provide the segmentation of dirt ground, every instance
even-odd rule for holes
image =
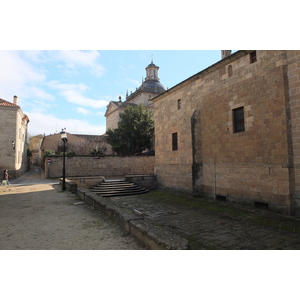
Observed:
[[[122,231],[118,225],[114,223],[106,216],[96,211],[91,207],[86,204],[81,204],[79,198],[75,195],[69,192],[62,192],[60,184],[44,183],[46,180],[29,184],[28,175],[26,185],[16,184],[0,187],[0,249],[15,250],[129,250],[144,249],[133,237]],[[31,172],[39,172],[36,169]]]

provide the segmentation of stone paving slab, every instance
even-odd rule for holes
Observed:
[[[190,249],[214,249],[218,250],[233,249],[258,250],[285,249],[297,250],[300,249],[300,220],[296,218],[277,214],[272,212],[241,205],[235,203],[214,201],[207,199],[196,199],[185,197],[183,201],[172,201],[169,192],[161,191],[158,193],[166,193],[166,200],[162,196],[158,197],[155,191],[145,195],[120,197],[110,198],[111,203],[120,209],[133,212],[138,211],[143,217],[143,219],[157,228],[161,228],[167,231],[171,234],[187,240],[187,247]]]

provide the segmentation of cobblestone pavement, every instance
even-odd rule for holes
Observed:
[[[279,214],[234,203],[217,201],[206,199],[197,199],[185,197],[160,190],[137,196],[115,197],[110,199],[117,207],[129,211],[134,212],[141,216],[150,224],[158,228],[162,228],[187,240],[189,249],[245,249],[252,250],[289,249],[293,250],[300,249],[300,219]]]

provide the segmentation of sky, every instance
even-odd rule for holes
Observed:
[[[152,59],[155,64],[160,67],[158,74],[161,82],[165,87],[170,88],[220,60],[221,50],[87,50],[0,50],[0,98],[13,102],[13,96],[18,95],[18,103],[24,113],[28,115],[30,121],[28,129],[29,135],[50,134],[60,132],[62,128],[73,134],[87,134],[100,135],[106,132],[106,119],[104,115],[109,101],[118,101],[119,95],[125,101],[127,92],[133,92],[139,87],[146,75],[146,67],[150,64]]]
[[[233,15],[230,5],[223,1],[213,1],[203,2],[195,8],[195,1],[187,0],[184,4],[175,3],[153,0],[144,6],[135,0],[100,2],[94,0],[78,1],[53,0],[49,6],[38,0],[11,0],[1,4],[1,19],[2,25],[0,51],[0,98],[13,102],[13,95],[18,95],[20,107],[30,120],[28,131],[30,135],[45,134],[52,134],[66,127],[67,133],[104,135],[106,122],[104,115],[109,101],[117,100],[120,94],[125,101],[126,91],[136,91],[146,74],[145,69],[153,57],[153,62],[160,67],[159,77],[162,84],[169,88],[221,60],[221,49],[288,49],[290,41],[295,41],[293,27],[297,32],[298,22],[297,10],[290,10],[286,0],[286,7],[278,6],[272,7],[272,14],[269,14],[269,4],[255,0],[253,5],[247,7],[246,15],[242,6],[236,7]],[[278,14],[282,15],[288,13],[287,30],[278,19]]]

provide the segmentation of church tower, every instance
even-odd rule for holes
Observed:
[[[119,101],[111,101],[108,106],[105,114],[106,120],[106,129],[113,129],[118,127],[118,123],[120,119],[120,114],[125,110],[127,106],[136,106],[141,104],[148,109],[153,110],[153,104],[150,100],[167,90],[165,86],[161,84],[159,79],[158,74],[159,67],[154,64],[152,59],[150,64],[145,68],[146,72],[146,76],[145,80],[142,80],[142,84],[132,93],[128,95],[128,91],[126,91],[126,99],[123,103],[119,97]]]
[[[159,80],[158,73],[159,67],[153,63],[153,59],[150,64],[146,67],[146,77],[142,84],[137,88],[135,92],[126,97],[126,102],[138,104],[142,104],[145,106],[152,105],[150,106],[154,105],[148,101],[167,90],[165,86],[160,83],[160,78]]]

